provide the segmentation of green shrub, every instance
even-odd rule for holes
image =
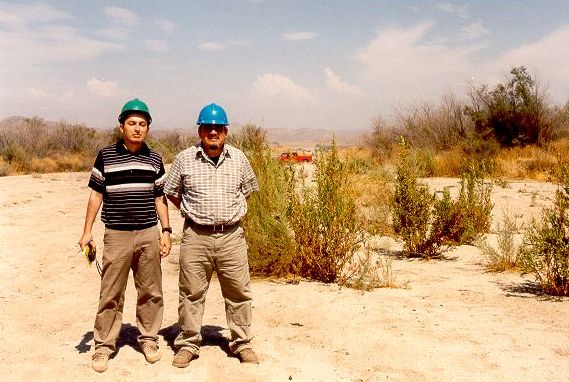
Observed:
[[[442,243],[429,235],[431,231],[432,212],[435,201],[434,195],[430,193],[428,187],[418,183],[417,166],[415,160],[410,155],[405,142],[401,140],[402,158],[397,166],[396,175],[396,182],[392,207],[393,231],[402,238],[404,243],[404,250],[409,256],[430,257],[437,257]]]
[[[384,255],[376,248],[366,245],[364,248],[364,253],[359,256],[355,256],[346,266],[341,278],[342,280],[341,285],[358,290],[369,291],[378,288],[403,288],[407,286],[407,282],[398,282],[393,272],[393,260],[391,257]]]
[[[560,189],[556,191],[554,203],[552,207],[544,209],[541,221],[533,219],[524,237],[524,242],[520,254],[520,262],[525,272],[533,274],[547,294],[569,296],[569,167],[564,167],[561,172]]]
[[[452,232],[453,234],[447,237],[456,244],[471,244],[484,233],[489,231],[491,224],[491,213],[493,206],[491,202],[490,197],[492,187],[491,183],[485,184],[483,175],[485,170],[483,165],[475,165],[472,164],[463,166],[460,183],[461,187],[457,202],[456,210],[457,216],[457,223]]]
[[[348,176],[348,172],[339,158],[335,141],[327,152],[319,150],[315,163],[316,179],[316,186],[302,185],[300,192],[296,192],[295,188],[298,184],[294,173],[290,180],[291,198],[288,214],[296,244],[296,252],[291,270],[295,273],[307,278],[324,282],[342,282],[339,278],[344,268],[353,257],[356,249],[362,238],[362,233],[356,211],[356,207]]]
[[[265,130],[253,125],[247,125],[231,136],[231,143],[240,148],[246,155],[259,181],[260,191],[252,195],[248,201],[248,211],[243,222],[248,246],[249,264],[253,273],[265,275],[278,275],[289,271],[289,265],[292,260],[295,246],[292,235],[288,227],[287,211],[289,198],[286,169],[278,161],[272,159]]]
[[[489,244],[487,239],[481,239],[475,244],[482,250],[482,255],[485,261],[485,265],[487,269],[493,272],[500,272],[517,269],[518,265],[518,255],[519,249],[514,240],[515,234],[517,230],[515,219],[507,213],[504,213],[501,224],[498,225],[497,250]]]
[[[455,245],[471,243],[490,227],[492,205],[490,201],[491,185],[485,185],[482,176],[483,172],[472,165],[464,167],[461,176],[461,188],[457,199],[453,201],[448,190],[444,190],[440,199],[429,191],[427,186],[419,184],[417,171],[418,167],[416,157],[410,156],[408,148],[403,140],[402,145],[402,158],[397,167],[397,175],[393,203],[392,201],[393,230],[404,240],[404,250],[409,256],[430,257],[439,257],[444,249]]]
[[[91,168],[97,151],[105,144],[106,140],[105,134],[82,125],[70,124],[63,122],[49,124],[39,118],[25,118],[4,129],[0,133],[0,154],[6,163],[5,173],[20,173],[62,171],[76,171],[87,170]]]
[[[513,68],[510,72],[511,78],[504,83],[499,83],[492,91],[486,86],[482,86],[476,89],[472,89],[470,96],[470,104],[465,109],[465,113],[469,115],[479,135],[484,139],[495,139],[502,147],[522,146],[528,144],[541,144],[550,141],[559,124],[558,118],[551,118],[557,112],[547,104],[545,93],[523,66]]]

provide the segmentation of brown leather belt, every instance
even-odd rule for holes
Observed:
[[[229,231],[238,226],[240,222],[228,224],[205,225],[197,223],[190,218],[186,218],[185,221],[187,225],[192,227],[195,229],[208,232],[209,233],[221,233]]]

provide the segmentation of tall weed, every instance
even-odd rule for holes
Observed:
[[[471,243],[490,227],[492,205],[490,201],[491,185],[484,185],[483,171],[473,165],[465,166],[461,176],[461,188],[457,199],[453,201],[448,190],[444,190],[441,199],[431,194],[426,185],[419,184],[418,180],[416,159],[410,155],[406,144],[403,140],[401,144],[402,158],[397,167],[397,176],[392,206],[393,224],[394,232],[402,237],[404,244],[404,250],[408,255],[428,258],[439,257],[443,251],[455,245]]]
[[[249,264],[253,273],[268,275],[279,275],[289,271],[289,265],[292,260],[295,247],[292,233],[289,229],[289,224],[287,214],[288,202],[290,198],[288,191],[288,178],[285,168],[272,158],[266,135],[266,131],[254,125],[246,125],[233,136],[231,142],[242,150],[247,156],[259,182],[260,191],[252,195],[248,202],[248,211],[243,223],[245,228],[245,233],[249,249]]]
[[[556,191],[553,207],[545,208],[540,221],[533,219],[524,237],[524,241],[520,255],[521,265],[525,272],[532,274],[541,285],[545,292],[554,295],[569,296],[569,167],[565,166],[561,169],[560,189]]]
[[[517,225],[514,217],[506,212],[502,216],[502,223],[498,224],[497,237],[497,248],[495,248],[489,243],[487,239],[479,239],[475,244],[481,249],[485,267],[492,272],[500,272],[518,269],[518,259],[519,247],[515,242],[515,235],[517,231]]]
[[[396,170],[396,182],[392,207],[393,231],[403,239],[405,252],[410,256],[427,257],[436,257],[440,255],[440,250],[443,243],[430,236],[430,228],[432,220],[432,210],[435,202],[435,198],[426,185],[419,184],[418,179],[416,162],[409,154],[409,148],[402,139],[401,144],[401,159]]]
[[[290,194],[291,198],[288,215],[294,235],[296,244],[296,254],[292,266],[292,271],[304,277],[324,282],[337,282],[342,271],[352,258],[362,238],[362,231],[360,226],[355,202],[347,171],[343,162],[339,160],[337,146],[333,140],[330,150],[325,152],[320,149],[315,162],[316,187],[302,186],[300,192],[293,190],[297,186],[296,177],[291,177],[290,184],[291,190]]]

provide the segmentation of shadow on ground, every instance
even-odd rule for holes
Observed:
[[[530,281],[526,281],[522,283],[498,283],[501,289],[506,292],[506,296],[510,297],[527,298],[537,298],[543,301],[562,301],[564,297],[554,296],[550,295],[544,292],[539,283]]]

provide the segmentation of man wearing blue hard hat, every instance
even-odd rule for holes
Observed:
[[[251,347],[252,296],[246,244],[243,229],[239,223],[247,211],[247,198],[259,188],[256,177],[244,153],[226,142],[228,121],[224,108],[213,103],[202,108],[197,121],[200,143],[184,150],[177,155],[169,171],[164,190],[167,197],[178,208],[185,219],[179,261],[180,265],[179,282],[179,324],[181,331],[173,343],[177,350],[172,363],[174,367],[186,367],[198,355],[202,338],[200,334],[206,295],[213,272],[217,273],[225,303],[226,316],[231,336],[228,348],[244,363],[259,363],[258,357]]]

